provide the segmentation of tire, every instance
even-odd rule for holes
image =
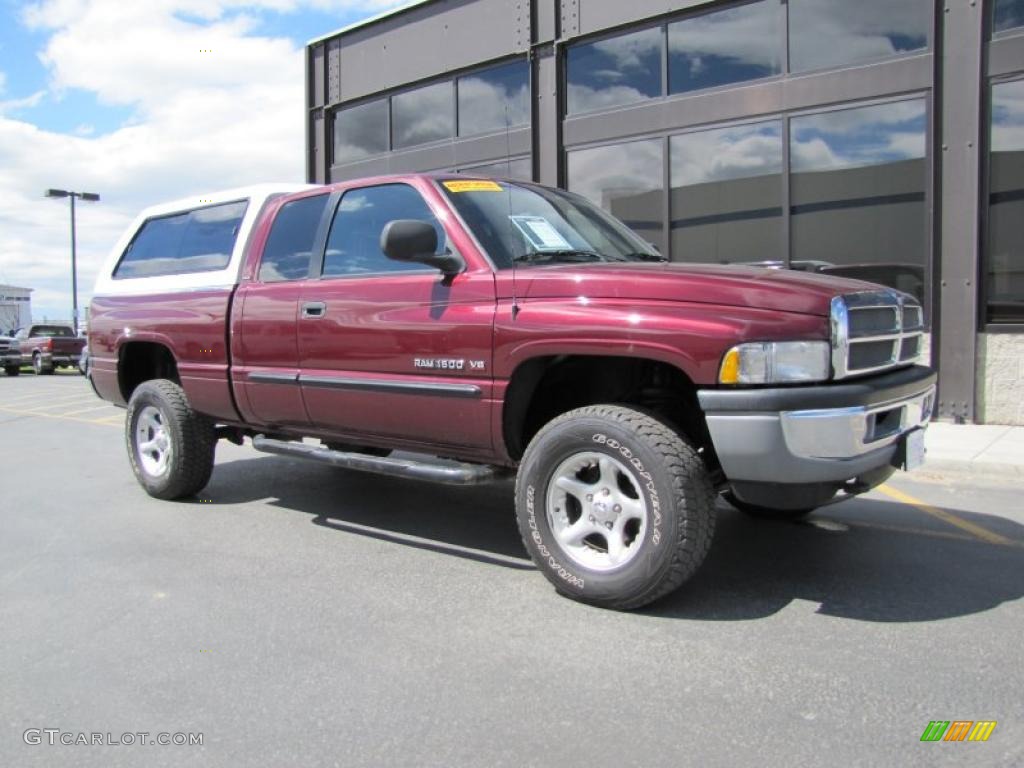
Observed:
[[[8,366],[4,368],[7,376],[16,376],[20,375],[20,366]]]
[[[621,610],[639,608],[678,588],[698,570],[710,547],[715,523],[715,494],[706,468],[696,450],[675,431],[650,415],[623,406],[601,405],[576,409],[556,418],[540,430],[527,447],[516,480],[516,513],[521,537],[535,564],[561,594],[583,602]]]
[[[732,506],[750,516],[761,519],[779,521],[796,521],[804,519],[817,508],[779,509],[771,508],[749,503],[736,498],[730,491],[723,493],[723,498]]]
[[[126,418],[126,444],[132,468],[138,481],[150,496],[160,499],[170,500],[193,496],[206,486],[212,474],[216,442],[214,424],[210,419],[193,411],[182,388],[173,382],[161,379],[147,381],[137,387],[129,400]]]
[[[48,365],[44,363],[40,354],[37,352],[33,354],[32,363],[33,370],[36,375],[51,375],[55,372],[52,363]]]

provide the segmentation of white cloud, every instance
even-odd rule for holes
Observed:
[[[94,93],[98,102],[133,109],[133,118],[117,130],[92,136],[83,120],[73,135],[44,131],[10,113],[44,94],[0,103],[0,246],[0,281],[35,288],[33,310],[59,320],[71,316],[68,202],[43,199],[42,192],[50,187],[99,192],[102,202],[78,205],[79,306],[87,303],[98,268],[119,235],[141,208],[157,202],[259,181],[304,181],[304,80],[302,47],[285,38],[254,34],[253,14],[261,10],[294,11],[304,7],[371,14],[399,3],[385,0],[153,0],[128,4],[119,0],[51,0],[25,7],[22,21],[51,35],[39,56],[49,71],[51,92],[81,89]]]

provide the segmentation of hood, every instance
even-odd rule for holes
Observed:
[[[644,301],[672,301],[746,307],[825,316],[829,316],[832,297],[845,293],[879,289],[878,285],[856,280],[791,270],[725,265],[695,265],[675,263],[638,263],[565,264],[546,266],[521,267],[516,270],[516,294],[522,299],[581,297]]]

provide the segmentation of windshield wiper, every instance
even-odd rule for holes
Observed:
[[[662,254],[645,252],[633,252],[631,253],[624,254],[624,258],[628,260],[650,262],[667,262],[668,258]]]
[[[513,261],[517,263],[538,263],[548,261],[561,261],[578,262],[605,261],[606,257],[594,251],[570,249],[562,250],[538,251],[521,254],[514,257]]]

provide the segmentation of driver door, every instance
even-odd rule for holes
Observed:
[[[443,225],[418,190],[401,182],[346,189],[334,211],[320,272],[302,285],[298,321],[299,380],[310,423],[350,442],[364,437],[404,441],[410,448],[479,450],[491,448],[492,351],[495,304],[495,278],[489,269],[471,268],[447,282],[436,268],[388,259],[380,249],[381,231],[391,219],[429,220],[438,230],[439,248],[450,247]]]

